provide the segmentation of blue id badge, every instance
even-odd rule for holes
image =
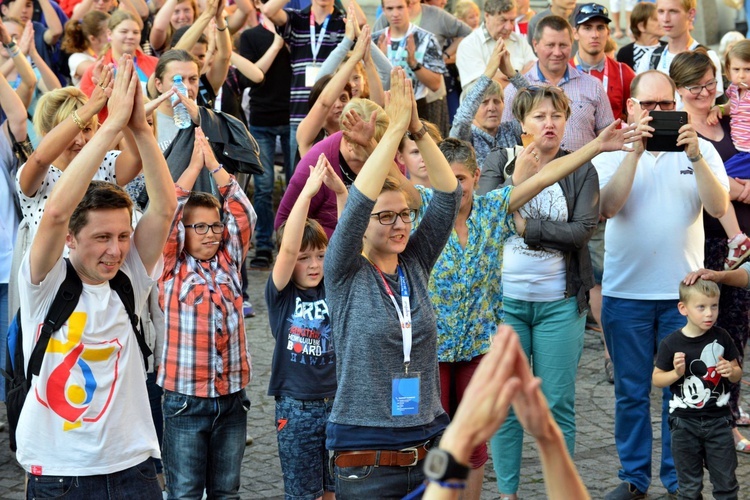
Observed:
[[[418,415],[419,411],[420,391],[420,375],[417,371],[413,373],[394,375],[392,379],[392,416]]]

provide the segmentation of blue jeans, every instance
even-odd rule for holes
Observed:
[[[87,500],[93,498],[105,500],[110,499],[125,499],[162,500],[162,493],[153,464],[150,459],[122,471],[104,475],[86,476],[38,476],[27,473],[28,484],[26,498],[30,500],[44,498],[58,498]]]
[[[335,466],[334,471],[336,496],[337,500],[388,499],[401,499],[409,493],[417,488],[424,482],[423,463],[419,462],[415,467],[390,467],[386,466],[342,467]]]
[[[274,221],[273,196],[275,178],[274,169],[274,160],[277,138],[280,136],[284,159],[284,170],[288,182],[291,177],[292,168],[291,164],[289,139],[290,135],[289,126],[261,127],[251,125],[249,131],[258,143],[260,151],[260,159],[264,169],[263,175],[253,175],[255,190],[253,205],[258,217],[255,230],[256,242],[256,248],[260,250],[273,250],[272,238]]]
[[[562,431],[571,457],[574,452],[576,430],[575,411],[575,384],[578,364],[582,354],[586,315],[579,314],[576,298],[567,298],[551,302],[531,302],[504,297],[505,322],[515,329],[526,355],[532,364],[534,375],[542,379],[542,391],[546,397],[552,414]],[[508,494],[516,493],[519,485],[523,438],[523,429],[511,410],[506,420],[490,442],[499,491]]]
[[[216,398],[200,398],[165,390],[163,401],[164,425],[164,436],[162,453],[167,490],[169,499],[202,499],[204,488],[209,498],[219,499],[239,499],[241,464],[245,449],[247,414],[250,405],[244,390],[230,395]]]
[[[650,413],[650,397],[654,357],[659,344],[670,333],[685,326],[687,322],[677,309],[677,300],[641,300],[623,299],[604,296],[602,306],[602,325],[605,335],[605,340],[613,362],[615,379],[615,441],[622,468],[619,472],[620,479],[634,485],[639,491],[647,492],[651,482],[652,444],[653,437]],[[678,486],[671,448],[668,418],[668,402],[671,396],[669,389],[665,387],[662,398],[662,457],[660,476],[662,483],[669,492],[674,492]]]
[[[163,439],[163,424],[162,401],[163,389],[156,384],[156,372],[147,372],[146,383],[152,418],[160,447]],[[157,473],[163,473],[163,465],[161,459],[152,459],[155,465]]]
[[[332,410],[333,398],[305,401],[287,397],[276,397],[277,439],[280,459],[284,480],[285,499],[313,500],[323,495],[324,491],[334,491],[334,486],[328,463],[329,456],[325,446],[326,436],[326,424]]]
[[[718,500],[737,500],[739,487],[735,472],[737,465],[737,454],[735,450],[732,428],[732,417],[707,417],[685,418],[670,416],[669,421],[671,432],[671,445],[679,483],[680,499],[700,499],[703,486],[703,472],[704,464],[708,470],[713,489],[713,497]]]

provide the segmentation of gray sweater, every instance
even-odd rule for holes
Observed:
[[[449,237],[458,211],[461,194],[460,184],[453,193],[436,192],[419,226],[398,258],[409,283],[413,331],[413,338],[409,373],[420,372],[420,401],[418,415],[391,417],[391,376],[404,373],[402,334],[397,314],[375,267],[362,255],[363,239],[375,202],[364,196],[356,187],[352,186],[347,204],[327,249],[324,266],[326,293],[336,349],[338,386],[330,421],[337,424],[390,428],[401,428],[427,425],[444,413],[441,403],[437,354],[436,319],[427,289],[430,273]],[[397,296],[400,288],[397,274],[384,274],[389,285]]]

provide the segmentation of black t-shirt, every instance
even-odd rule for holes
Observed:
[[[664,371],[670,371],[674,369],[673,361],[675,352],[685,352],[685,374],[669,387],[673,395],[669,403],[669,414],[683,418],[730,416],[728,404],[731,382],[719,374],[716,368],[720,356],[729,361],[737,359],[739,354],[733,341],[726,331],[718,327],[713,327],[699,337],[686,337],[680,329],[667,336],[659,345],[655,366]]]
[[[240,73],[239,84],[242,89],[250,86],[250,125],[261,127],[271,127],[289,125],[290,111],[290,100],[292,75],[290,53],[286,47],[282,47],[266,73],[264,81],[259,84],[254,84]],[[239,47],[239,54],[253,62],[257,62],[270,47],[274,40],[274,34],[260,25],[243,32],[240,38]]]
[[[313,400],[333,397],[336,392],[336,364],[328,306],[325,297],[324,280],[316,288],[301,290],[290,281],[282,291],[277,290],[270,275],[265,294],[271,331],[276,341],[272,362],[272,367],[268,393],[271,396],[286,396],[301,400]]]

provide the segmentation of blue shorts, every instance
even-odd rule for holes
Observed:
[[[328,466],[329,456],[325,446],[326,436],[326,425],[332,409],[333,398],[305,401],[283,396],[276,398],[276,417],[279,454],[284,479],[285,499],[313,500],[322,496],[325,491],[334,491],[334,482]]]

